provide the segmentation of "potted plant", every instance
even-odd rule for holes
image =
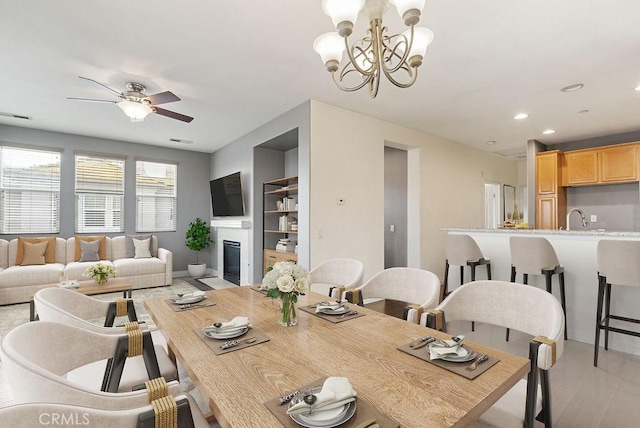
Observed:
[[[188,264],[188,271],[191,276],[195,278],[204,276],[206,269],[206,263],[202,264],[199,263],[199,251],[203,250],[209,247],[213,241],[210,239],[210,228],[208,224],[200,218],[196,218],[193,222],[190,223],[189,228],[186,233],[186,238],[185,245],[191,250],[196,251],[196,257],[195,264]]]

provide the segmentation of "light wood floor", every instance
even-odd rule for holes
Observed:
[[[570,340],[565,342],[565,352],[550,373],[552,392],[553,419],[556,427],[587,428],[593,427],[630,428],[639,426],[640,414],[640,357],[615,351],[600,351],[599,367],[593,367],[593,345]],[[510,343],[504,342],[504,329],[476,323],[476,332],[470,332],[470,323],[452,323],[449,327],[450,332],[465,334],[470,340],[479,341],[526,357],[530,337],[512,330]],[[0,408],[12,404],[12,397],[7,380],[0,365]]]

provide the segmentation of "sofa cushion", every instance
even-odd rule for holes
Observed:
[[[98,240],[92,241],[88,241],[80,240],[81,252],[80,262],[99,261],[99,256],[98,252],[99,252],[100,241]]]
[[[151,238],[152,234],[145,234],[141,235],[126,235],[125,240],[126,249],[126,253],[125,257],[130,258],[131,258],[135,257],[135,247],[133,241],[133,239],[144,240],[150,238]]]
[[[155,257],[153,258],[138,259],[126,258],[115,260],[113,263],[116,270],[116,277],[129,277],[139,275],[144,275],[161,273],[165,273],[166,267],[165,263],[161,260]]]
[[[51,284],[55,284],[59,282],[60,278],[64,271],[65,265],[57,263],[26,266],[12,266],[3,270],[0,276],[0,288],[12,288],[25,286]]]
[[[80,241],[100,241],[99,247],[98,254],[100,260],[107,260],[106,251],[106,235],[98,236],[81,236],[75,235],[75,244],[74,261],[76,262],[80,261],[81,257],[81,250]]]
[[[22,261],[21,266],[36,265],[41,265],[45,264],[45,253],[50,242],[46,241],[35,243],[24,242],[23,245],[24,252]]]
[[[85,275],[87,268],[97,263],[95,262],[81,262],[71,262],[67,264],[64,268],[64,275],[68,276],[69,280],[86,280],[90,278]],[[113,266],[112,262],[107,260],[103,260],[99,262],[108,266]],[[118,274],[120,273],[116,270],[116,276],[124,276]]]
[[[45,254],[45,263],[56,263],[56,237],[54,236],[52,237],[33,237],[35,238],[18,237],[18,246],[15,263],[17,265],[21,265],[23,260],[24,254],[24,242],[32,243],[49,242]]]
[[[150,249],[150,245],[151,237],[143,240],[133,238],[133,241],[135,249],[135,253],[134,258],[138,259],[141,258],[150,258],[151,256]]]

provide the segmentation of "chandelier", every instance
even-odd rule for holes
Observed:
[[[332,20],[338,31],[323,34],[314,41],[313,48],[321,57],[337,86],[342,90],[349,92],[356,91],[367,85],[372,98],[377,96],[382,73],[397,87],[404,88],[412,86],[416,81],[418,68],[422,62],[428,46],[433,40],[433,32],[425,27],[416,27],[426,0],[322,0],[322,9]],[[387,35],[387,27],[382,26],[382,16],[390,4],[394,5],[408,29],[401,34]],[[366,36],[349,45],[349,37],[352,33],[360,12],[369,17],[369,28]],[[345,49],[349,59],[338,73]]]

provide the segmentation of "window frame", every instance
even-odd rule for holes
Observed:
[[[170,161],[153,159],[135,158],[135,182],[136,196],[135,229],[136,233],[173,232],[177,232],[177,212],[178,192],[177,188],[178,174],[178,163]],[[163,180],[170,180],[170,173],[164,176],[149,174],[140,174],[141,168],[149,164],[150,169],[157,168],[173,169],[173,182],[171,186],[153,185],[144,184],[144,181],[155,181],[155,184],[159,184]],[[159,201],[169,201],[168,208],[169,219],[158,218],[163,215],[165,211],[157,209]],[[154,217],[152,221],[150,218],[143,218],[145,215],[144,211],[150,209],[145,207],[152,201]],[[172,193],[160,194],[153,194],[148,191],[154,188],[165,191],[172,190]],[[162,226],[163,221],[166,225]]]

